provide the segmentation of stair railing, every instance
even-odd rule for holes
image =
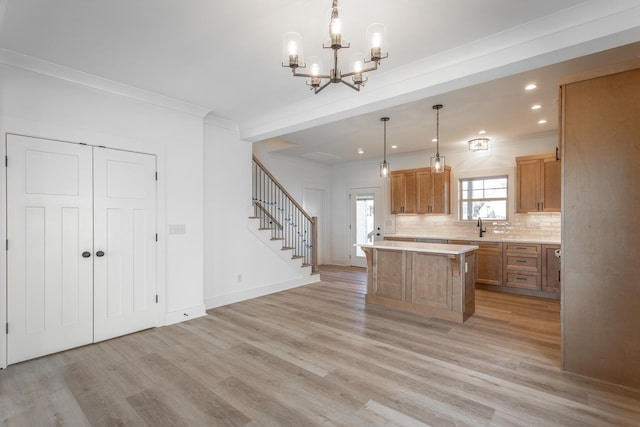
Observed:
[[[303,266],[311,266],[313,273],[318,273],[317,235],[317,217],[310,216],[281,185],[257,158],[253,155],[253,169],[252,173],[253,185],[252,203],[254,210],[254,216],[260,219],[260,228],[271,230],[272,240],[283,240],[283,249],[289,249],[293,251],[293,257],[302,259]]]

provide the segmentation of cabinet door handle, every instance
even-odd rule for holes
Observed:
[[[543,211],[544,209],[544,202],[540,202],[540,206],[541,206],[540,210]]]

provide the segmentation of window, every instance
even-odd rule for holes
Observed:
[[[507,176],[498,176],[494,177],[474,178],[460,179],[460,220],[474,220],[480,217],[501,220],[507,220],[507,186],[508,180]]]

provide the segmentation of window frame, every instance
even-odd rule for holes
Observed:
[[[471,203],[479,201],[491,202],[498,201],[505,203],[505,219],[495,219],[498,221],[508,221],[510,212],[509,205],[510,201],[509,192],[509,187],[510,175],[505,173],[506,174],[500,174],[485,176],[471,176],[458,179],[458,220],[464,222],[478,221],[475,219],[467,219],[463,218],[463,202],[469,202]],[[463,198],[463,182],[486,180],[491,180],[494,179],[506,179],[505,198],[475,198],[467,199]]]

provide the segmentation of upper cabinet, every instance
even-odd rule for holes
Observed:
[[[418,191],[417,196],[417,214],[450,214],[450,182],[451,168],[445,165],[445,170],[441,173],[432,173],[430,168],[426,168],[416,173]]]
[[[516,166],[517,170],[516,187],[517,196],[516,209],[517,213],[536,212],[560,212],[561,204],[561,163],[555,153],[516,157]]]
[[[430,168],[426,168],[392,171],[390,174],[391,214],[450,214],[450,181],[451,169],[448,165],[443,173],[431,173]]]
[[[391,209],[392,214],[417,214],[417,198],[416,169],[411,170],[407,170],[393,171],[389,173],[390,179]]]

